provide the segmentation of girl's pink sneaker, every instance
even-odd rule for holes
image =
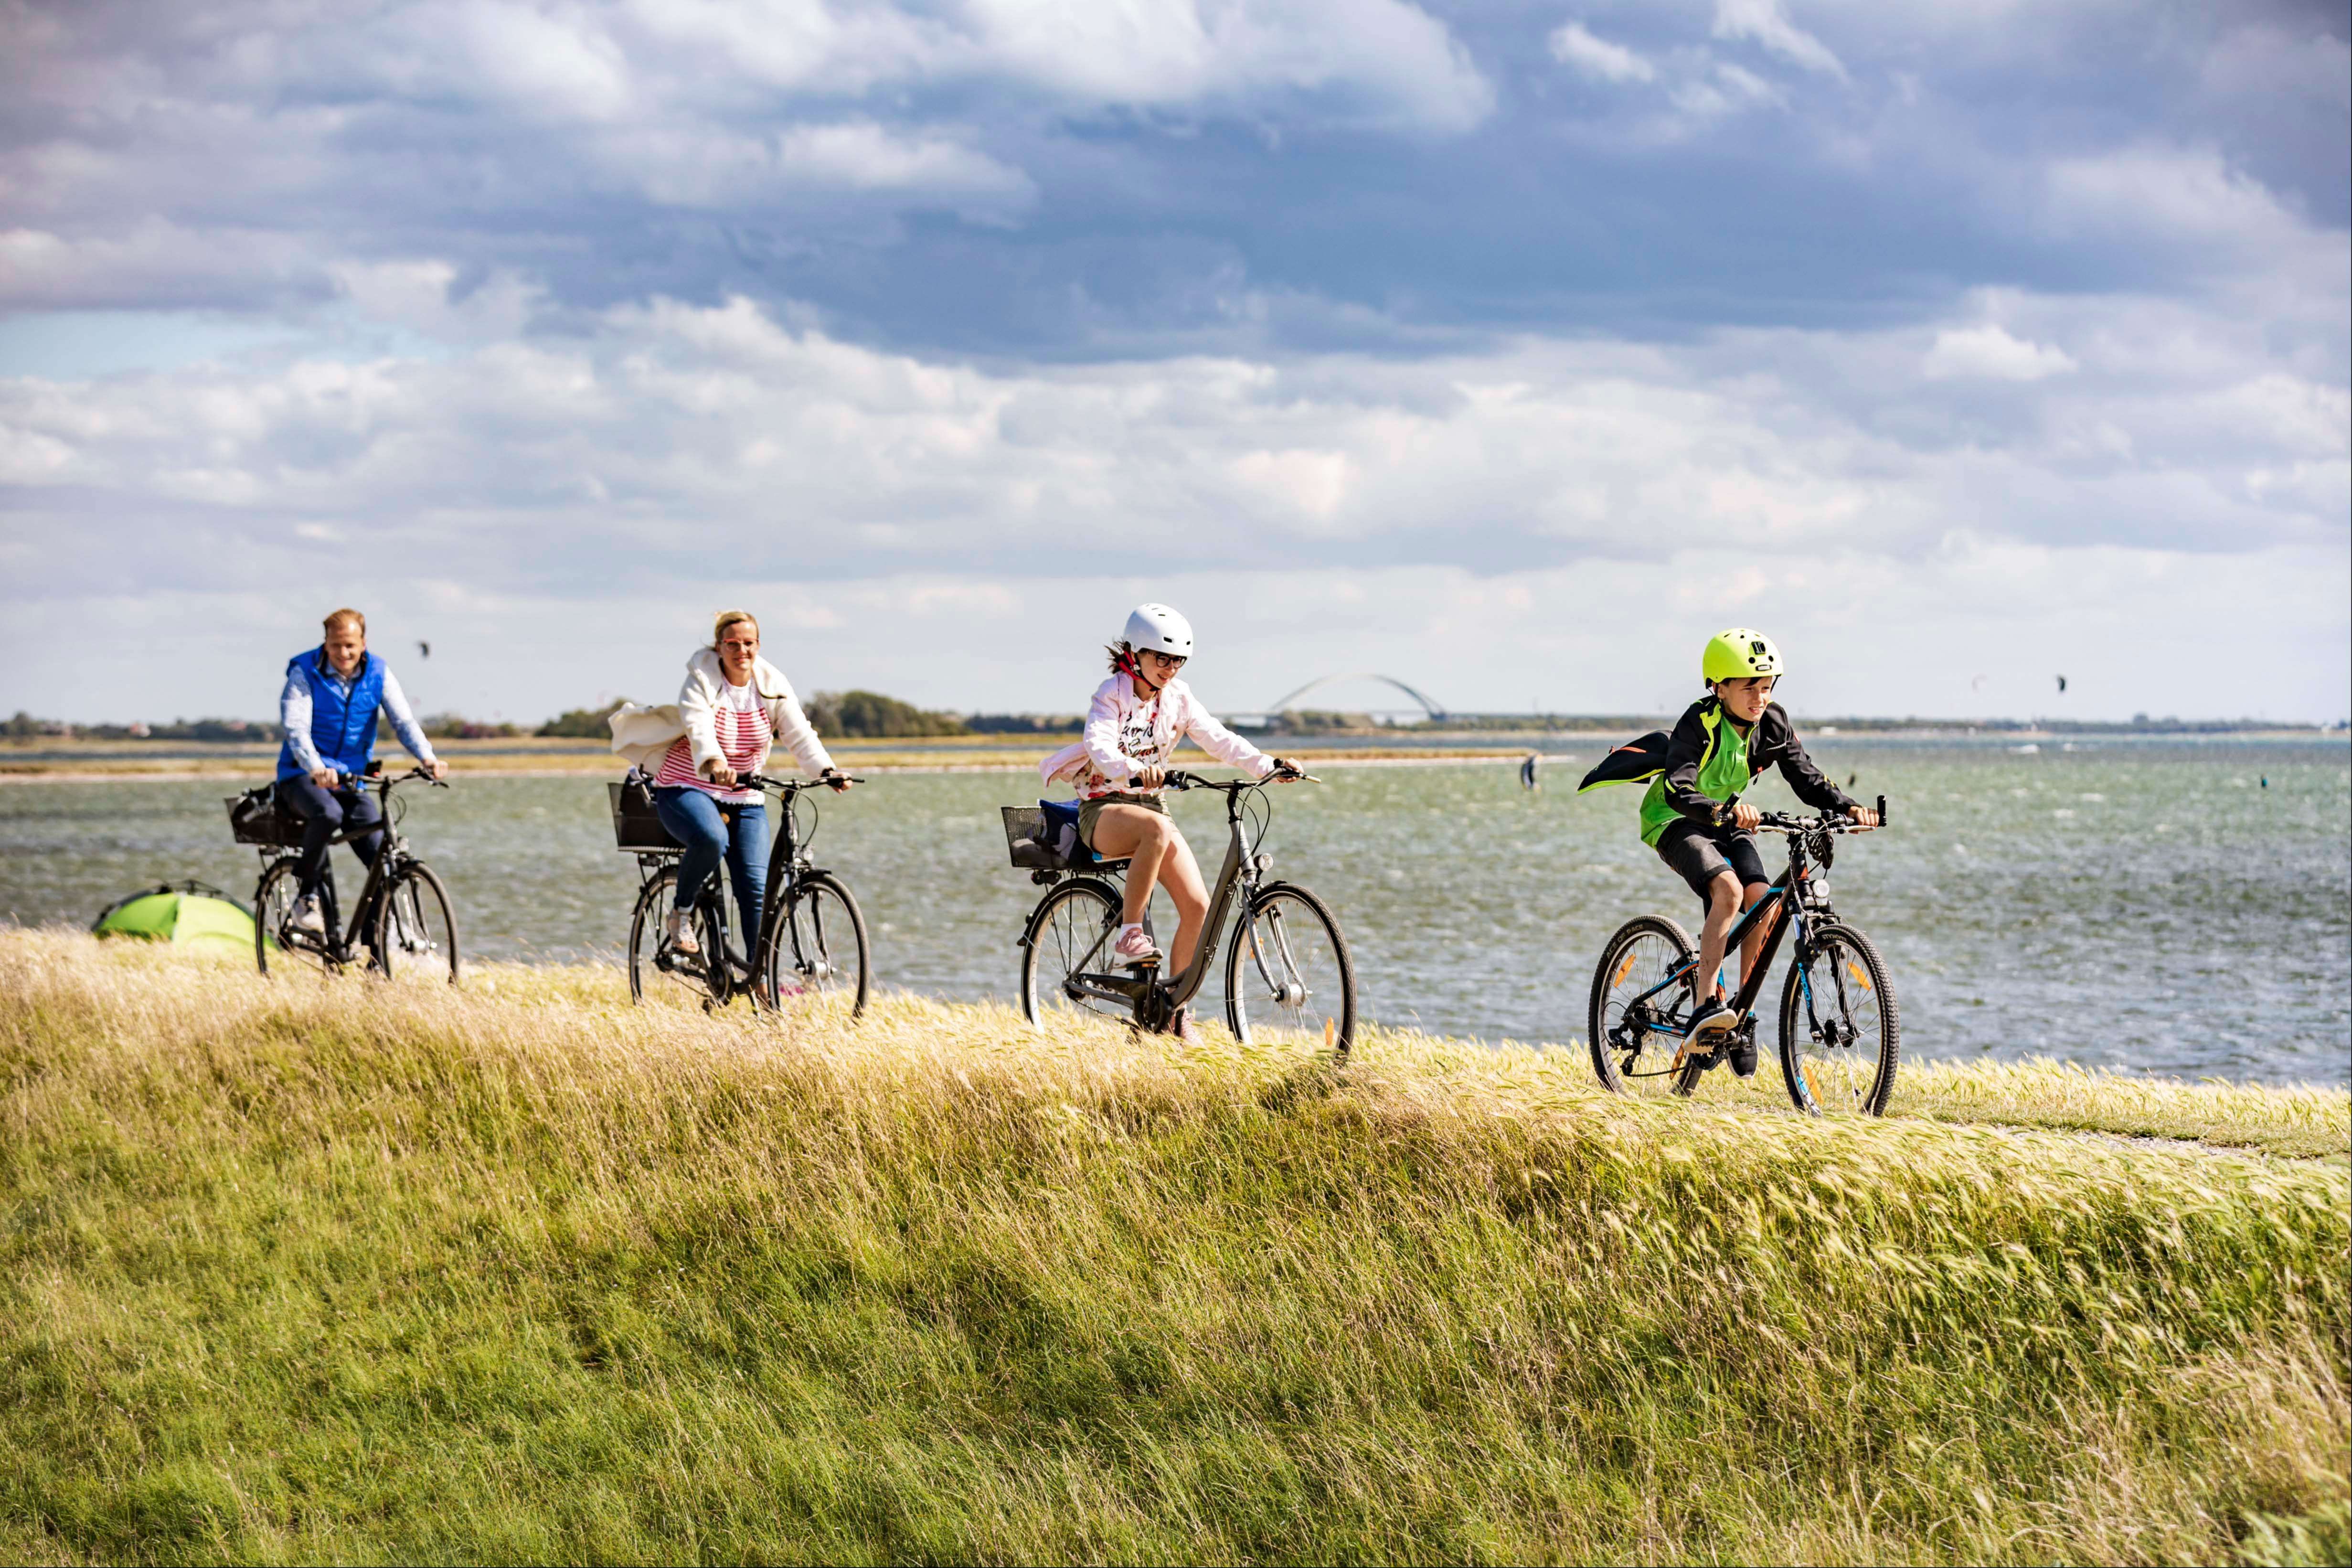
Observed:
[[[1124,963],[1132,964],[1156,961],[1160,955],[1150,936],[1140,924],[1125,926],[1115,942],[1113,950],[1115,956]]]

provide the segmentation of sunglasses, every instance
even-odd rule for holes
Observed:
[[[1158,651],[1160,650],[1142,650],[1144,656],[1160,664],[1174,668],[1181,668],[1188,662],[1189,656],[1179,656]]]

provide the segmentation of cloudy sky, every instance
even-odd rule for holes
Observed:
[[[1695,696],[1697,645],[1720,625],[1758,625],[1782,641],[1798,712],[2244,715],[2331,721],[2352,710],[2352,68],[2342,3],[1933,0],[0,0],[0,708],[89,720],[268,711],[281,665],[336,603],[360,605],[423,707],[530,720],[608,694],[666,695],[717,606],[757,608],[772,654],[804,689],[864,685],[952,708],[1074,710],[1098,676],[1099,646],[1139,597],[1175,602],[1201,631],[1195,685],[1214,705],[1244,710],[1327,671],[1387,671],[1463,710],[1653,710]]]

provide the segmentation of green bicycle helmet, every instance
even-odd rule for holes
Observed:
[[[1727,679],[1753,677],[1780,676],[1784,670],[1777,647],[1761,633],[1749,628],[1738,627],[1726,629],[1709,639],[1703,653],[1703,680],[1709,685]]]

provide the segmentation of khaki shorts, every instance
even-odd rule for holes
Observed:
[[[1079,838],[1089,849],[1093,849],[1096,826],[1102,810],[1111,805],[1134,805],[1166,816],[1167,808],[1161,796],[1122,792],[1113,792],[1081,803],[1078,823]]]

